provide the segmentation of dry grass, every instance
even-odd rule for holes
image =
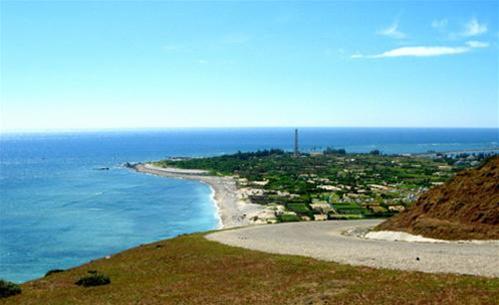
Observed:
[[[382,230],[404,231],[414,234],[420,234],[427,237],[452,240],[469,239],[499,239],[499,155],[491,158],[482,166],[476,169],[464,170],[457,174],[454,178],[442,185],[433,188],[421,196],[411,208],[390,218],[375,229]]]
[[[499,280],[468,276],[426,274],[417,272],[405,272],[356,267],[320,261],[304,257],[276,255],[230,247],[206,240],[200,235],[188,235],[169,240],[143,246],[120,253],[109,259],[98,260],[62,273],[58,273],[23,285],[23,291],[21,295],[3,299],[0,304],[45,304],[56,305],[87,304],[91,305],[108,304],[126,305],[131,304],[288,304],[461,304],[494,304],[499,298]],[[73,283],[89,270],[97,270],[111,276],[111,285],[88,288],[79,287]]]

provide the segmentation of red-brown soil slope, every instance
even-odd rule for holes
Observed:
[[[387,230],[402,231],[434,238],[455,240],[460,239],[499,239],[499,156],[495,156],[478,168],[462,171],[445,184],[431,189],[420,197],[412,207],[380,224],[376,230]]]

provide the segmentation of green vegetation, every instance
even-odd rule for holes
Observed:
[[[98,286],[110,284],[111,282],[110,278],[106,275],[105,275],[93,270],[87,272],[90,274],[82,277],[77,281],[74,283],[77,285],[85,287]]]
[[[337,212],[337,214],[368,214],[368,209],[364,208],[359,204],[355,203],[347,203],[345,204],[334,204],[333,206],[334,208]]]
[[[297,215],[289,214],[284,214],[277,217],[280,222],[295,222],[300,221],[300,219]]]
[[[64,272],[64,270],[62,269],[51,269],[53,270],[48,270],[50,271],[46,272],[45,276],[49,276],[53,274]]]
[[[361,214],[329,214],[328,217],[333,220],[353,220],[362,219],[364,216]]]
[[[260,305],[275,304],[331,304],[340,305],[353,304],[360,305],[375,304],[379,305],[402,304],[438,304],[442,305],[495,304],[499,296],[499,279],[447,274],[429,274],[418,272],[409,272],[344,265],[298,256],[277,255],[228,246],[206,240],[201,234],[184,236],[139,247],[114,255],[109,259],[102,259],[43,278],[22,284],[22,294],[0,300],[1,305],[26,305],[30,304],[77,305],[116,304],[122,305],[143,304],[180,304],[184,305],[199,304],[256,304]],[[88,274],[86,270],[97,270],[112,277],[112,285],[84,288],[74,284],[77,279]]]
[[[292,211],[301,214],[307,214],[311,212],[307,204],[303,203],[290,203],[286,206]]]
[[[478,165],[483,156],[458,155],[459,160],[454,156],[434,155],[430,157],[405,156],[401,155],[383,155],[378,149],[366,154],[348,153],[343,149],[328,148],[321,153],[302,154],[298,156],[276,149],[253,152],[239,152],[235,154],[203,158],[164,160],[154,163],[158,166],[208,170],[212,175],[235,175],[240,186],[255,191],[248,191],[248,199],[252,202],[264,205],[283,205],[287,211],[293,212],[301,219],[312,219],[315,214],[329,215],[326,218],[341,219],[348,215],[353,218],[390,216],[403,210],[413,203],[418,196],[432,186],[444,183],[460,169]],[[289,217],[275,216],[279,220],[288,221]],[[320,203],[320,207],[313,207],[313,203]]]
[[[0,279],[0,298],[5,298],[7,297],[16,295],[21,293],[21,287],[17,284],[7,281]]]

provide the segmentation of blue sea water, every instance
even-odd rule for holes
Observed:
[[[170,179],[137,173],[121,167],[121,163],[154,160],[170,156],[204,156],[269,148],[293,149],[293,130],[289,128],[241,129],[183,129],[11,134],[2,134],[0,140],[0,278],[21,282],[42,276],[46,271],[56,268],[67,268],[141,244],[186,233],[208,230],[217,227],[219,221],[210,195],[212,190],[206,185],[193,181]],[[366,128],[300,128],[300,149],[312,151],[331,146],[357,152],[367,152],[376,148],[385,153],[416,153],[429,151],[452,151],[470,149],[489,149],[499,146],[499,129],[428,129]],[[110,170],[96,170],[107,166]]]

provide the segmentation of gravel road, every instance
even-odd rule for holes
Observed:
[[[207,239],[220,242],[229,245],[273,253],[309,256],[318,259],[354,265],[360,265],[381,268],[418,271],[434,273],[453,273],[499,277],[499,243],[480,244],[458,243],[423,243],[396,241],[369,240],[353,236],[347,236],[341,233],[353,229],[362,230],[377,225],[381,220],[359,220],[350,221],[306,222],[253,226],[217,232],[207,235]]]

